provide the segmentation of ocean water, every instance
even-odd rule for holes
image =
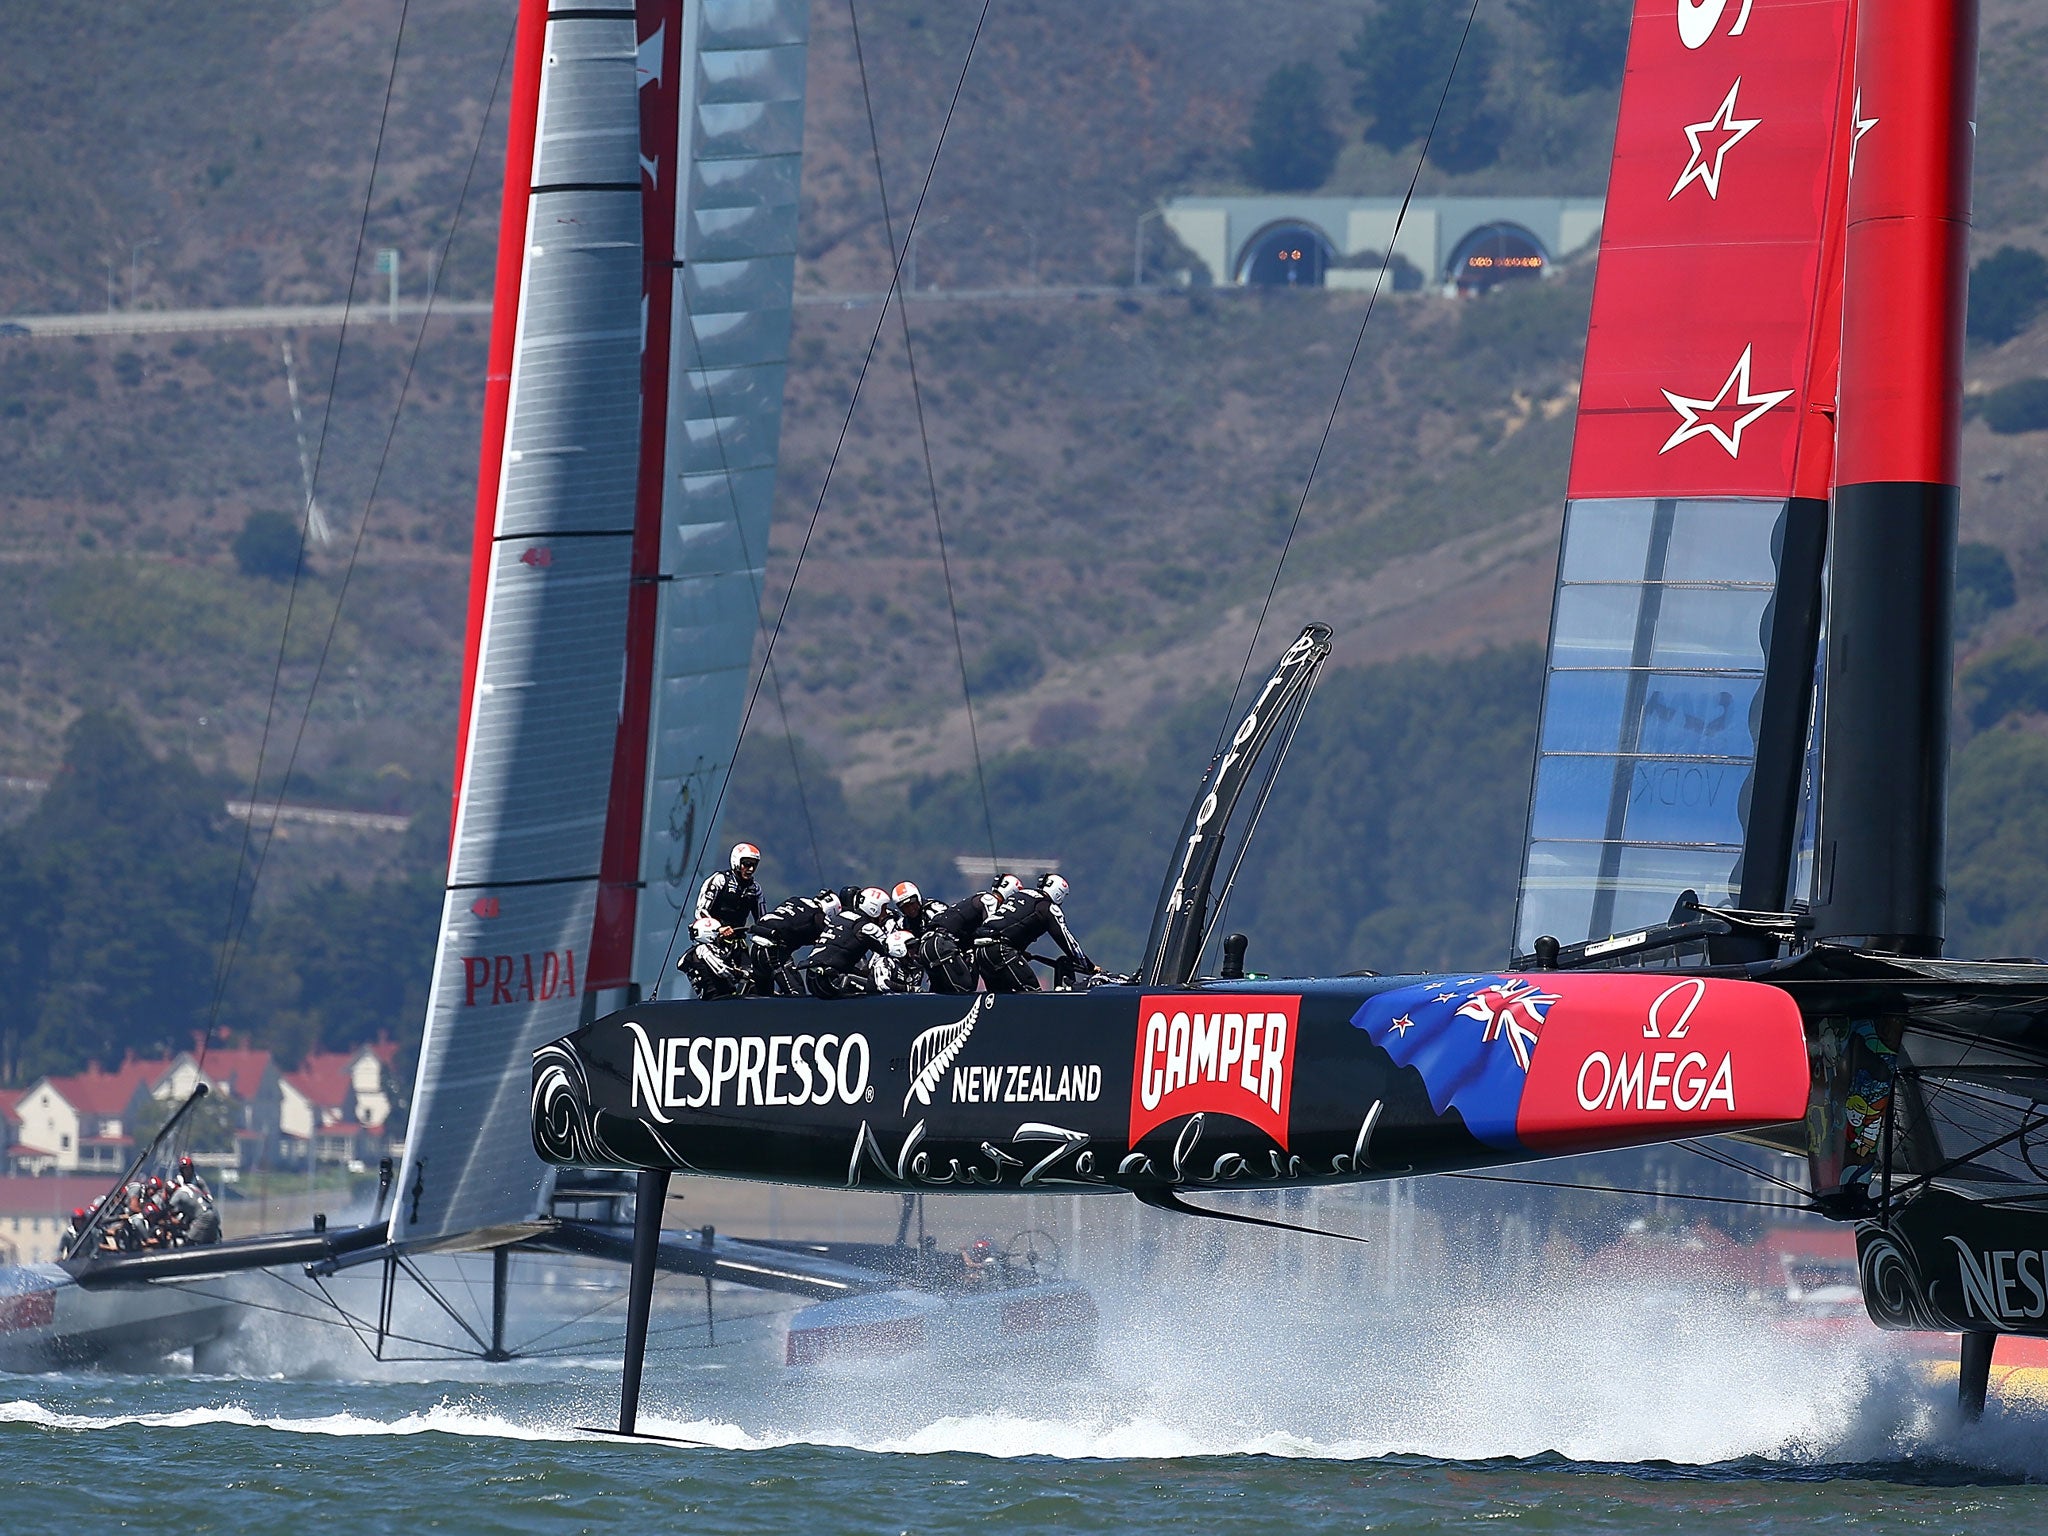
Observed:
[[[1415,1297],[1352,1297],[1225,1271],[1099,1290],[1104,1324],[1093,1360],[1031,1360],[974,1368],[918,1363],[806,1376],[779,1366],[782,1318],[734,1300],[712,1344],[691,1327],[702,1293],[666,1296],[640,1426],[658,1439],[624,1442],[579,1428],[614,1421],[619,1363],[602,1318],[572,1354],[505,1365],[372,1363],[345,1332],[269,1315],[245,1329],[229,1374],[61,1374],[0,1378],[0,1532],[625,1532],[1219,1531],[2018,1532],[2048,1529],[2048,1406],[1998,1401],[1979,1425],[1960,1424],[1945,1386],[1883,1336],[1855,1327],[1819,1337],[1785,1331],[1743,1299],[1706,1290],[1518,1278]]]

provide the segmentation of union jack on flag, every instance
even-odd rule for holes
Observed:
[[[1498,981],[1469,996],[1456,1011],[1456,1016],[1482,1021],[1485,1025],[1481,1038],[1483,1042],[1505,1040],[1516,1062],[1525,1073],[1529,1070],[1532,1050],[1539,1037],[1548,1009],[1561,1000],[1557,995],[1544,992],[1530,981]]]
[[[1534,1050],[1551,1009],[1563,999],[1532,981],[1498,974],[1426,978],[1367,998],[1351,1019],[1400,1068],[1411,1068],[1420,1075],[1433,1110],[1440,1115],[1455,1111],[1475,1138],[1488,1146],[1510,1150],[1521,1147],[1517,1131],[1520,1102],[1528,1082]]]

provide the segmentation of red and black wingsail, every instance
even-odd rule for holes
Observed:
[[[1820,573],[1832,472],[1845,202],[1850,144],[1852,0],[1643,0],[1636,9],[1614,154],[1574,446],[1516,938],[1522,954],[1544,933],[1572,943],[1658,922],[1687,888],[1716,904],[1782,909],[1796,828],[1819,621]]]

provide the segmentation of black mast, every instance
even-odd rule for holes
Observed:
[[[1977,28],[1977,0],[1862,0],[1857,21],[1856,102],[1846,243],[1836,491],[1828,543],[1830,564],[1813,934],[1816,939],[1905,955],[1938,956],[1944,939],[1944,873],[1955,547],[1959,498],[1963,314],[1966,294]]]

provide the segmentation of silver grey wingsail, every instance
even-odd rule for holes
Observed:
[[[470,636],[448,886],[404,1161],[395,1188],[390,1237],[402,1246],[488,1246],[544,1217],[551,1177],[530,1148],[530,1053],[575,1026],[602,991],[657,980],[733,749],[758,614],[789,332],[807,12],[796,0],[652,0],[613,8],[522,0],[479,497]]]

